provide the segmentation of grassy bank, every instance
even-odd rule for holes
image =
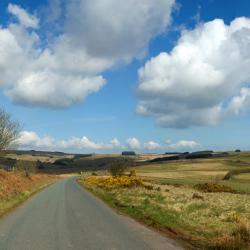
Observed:
[[[48,185],[54,182],[56,179],[55,177],[43,174],[35,174],[30,177],[25,177],[24,173],[18,172],[12,173],[0,170],[0,216],[7,212],[14,207],[15,207],[24,201],[28,198],[33,194]]]
[[[142,182],[140,179],[135,177],[130,182],[129,177],[120,177],[123,179],[108,177],[95,177],[79,178],[79,183],[89,189],[96,195],[101,198],[113,207],[149,225],[167,233],[176,238],[182,240],[187,248],[198,249],[248,249],[250,241],[250,228],[249,224],[250,218],[250,196],[245,194],[221,193],[205,193],[191,187],[171,185],[160,185]]]

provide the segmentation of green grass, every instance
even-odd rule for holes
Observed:
[[[161,184],[172,184],[192,186],[199,183],[210,182],[217,182],[217,183],[230,186],[238,192],[250,193],[250,153],[233,153],[228,156],[216,158],[189,160],[176,161],[166,162],[151,164],[147,164],[133,168],[136,171],[137,175],[149,180],[154,183]],[[225,181],[223,179],[230,171],[231,177],[229,180]]]
[[[92,185],[86,185],[90,190],[113,207],[148,225],[158,229],[182,240],[186,244],[187,248],[200,249],[223,249],[227,250],[238,249],[248,249],[240,246],[246,246],[247,242],[238,241],[238,239],[234,234],[243,219],[248,224],[250,220],[250,153],[233,153],[226,157],[202,159],[175,161],[141,165],[130,169],[136,171],[137,176],[141,177],[147,184],[152,186],[154,190],[148,190],[144,188],[122,189],[105,190]],[[231,187],[235,193],[204,193],[194,188],[195,184],[206,183],[215,183]],[[230,172],[231,174],[230,179],[224,180],[225,175]],[[85,185],[84,179],[81,184]]]
[[[250,200],[248,195],[225,193],[206,193],[200,192],[190,187],[182,186],[178,187],[170,185],[154,185],[154,190],[148,190],[142,187],[132,188],[124,188],[102,189],[81,179],[79,183],[85,186],[95,194],[106,202],[111,206],[150,226],[162,231],[183,241],[188,248],[197,249],[213,249],[214,242],[220,242],[220,238],[225,235],[229,238],[239,225],[239,220],[250,221]],[[197,199],[192,196],[196,194],[203,198]],[[234,249],[232,248],[224,248],[227,249]]]

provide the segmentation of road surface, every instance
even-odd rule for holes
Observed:
[[[131,219],[116,213],[101,201],[85,190],[76,183],[75,178],[70,178],[59,181],[40,192],[9,214],[0,219],[0,249],[4,250],[95,250],[140,250],[144,249],[165,250],[182,249],[177,243],[170,239],[166,238],[155,232],[143,226]]]

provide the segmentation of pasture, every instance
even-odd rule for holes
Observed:
[[[191,186],[199,183],[210,182],[215,182],[220,184],[227,185],[239,192],[243,192],[250,193],[250,153],[243,153],[237,154],[231,153],[230,155],[223,157],[204,159],[183,160],[177,161],[173,161],[157,163],[152,163],[138,166],[132,169],[136,170],[137,175],[157,184],[175,184]],[[227,180],[223,180],[228,173],[232,173],[231,177]]]
[[[245,249],[249,249],[250,245],[250,153],[241,153],[239,154],[231,153],[224,157],[214,157],[206,159],[198,159],[171,161],[152,163],[146,162],[135,167],[130,167],[123,177],[113,177],[103,176],[103,172],[96,172],[94,177],[86,175],[79,178],[79,183],[86,187],[113,207],[137,219],[142,222],[163,232],[182,242],[184,247],[188,249],[221,249],[226,250]],[[128,174],[133,169],[137,176],[128,177]]]

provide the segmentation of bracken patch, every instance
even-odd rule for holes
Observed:
[[[19,194],[26,191],[31,189],[43,184],[52,182],[53,181],[53,177],[43,174],[38,174],[28,177],[26,177],[24,173],[20,172],[7,172],[3,170],[0,170],[0,201],[5,201],[9,200]]]

